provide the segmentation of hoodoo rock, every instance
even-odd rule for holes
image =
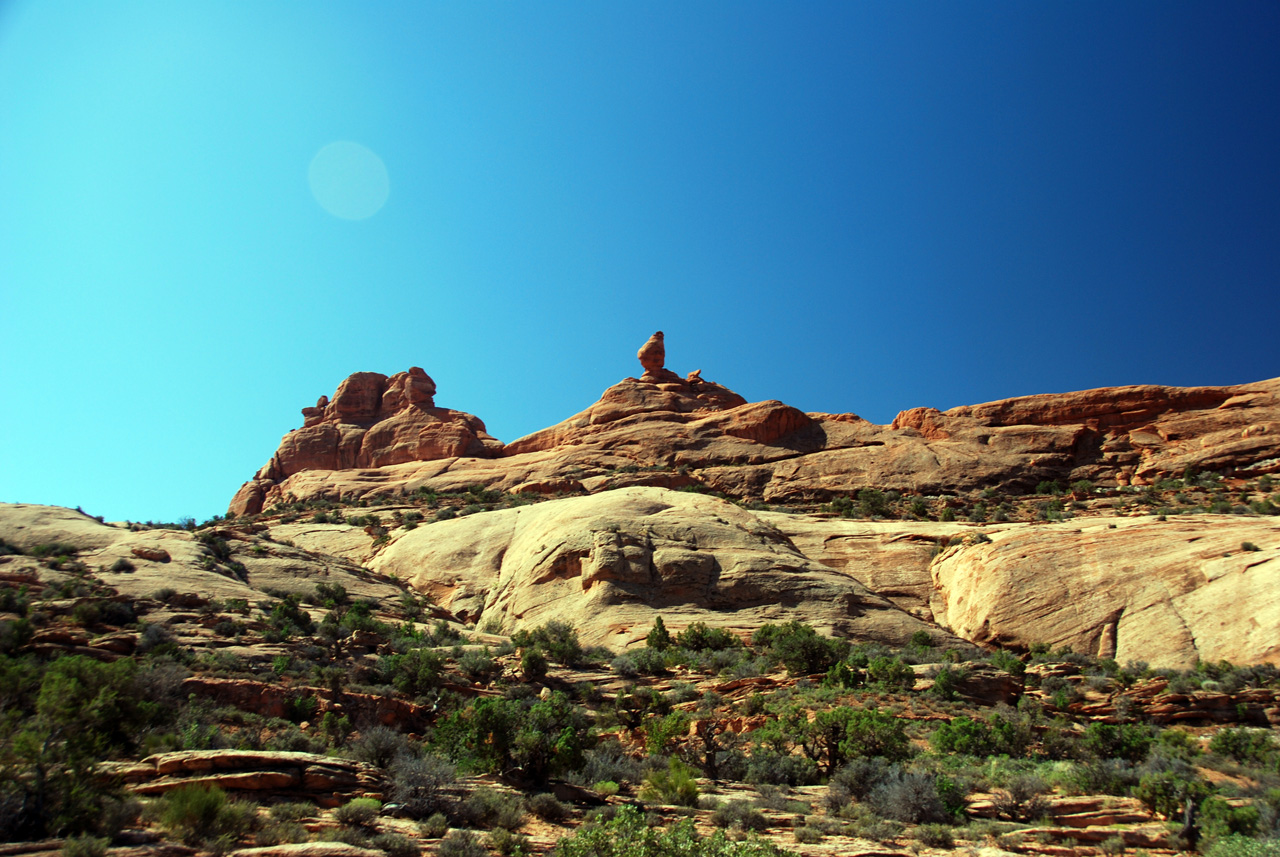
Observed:
[[[468,413],[435,407],[436,383],[419,367],[390,376],[369,372],[354,373],[340,384],[332,401],[322,396],[315,407],[302,409],[304,426],[286,435],[274,456],[236,495],[229,509],[236,514],[256,514],[267,504],[280,501],[279,483],[302,471],[334,471],[383,467],[411,462],[463,457],[488,458],[501,454],[503,444],[487,434],[483,421]]]

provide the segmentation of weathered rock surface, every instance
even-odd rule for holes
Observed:
[[[435,382],[421,369],[416,367],[389,377],[371,372],[356,373],[342,382],[331,402],[323,396],[314,408],[303,408],[304,426],[286,435],[275,455],[237,494],[231,506],[238,513],[259,512],[272,487],[295,473],[312,470],[337,471],[358,468],[377,468],[412,461],[438,460],[464,456],[483,458],[501,454],[502,444],[487,434],[483,422],[472,414],[434,407]]]
[[[673,632],[695,621],[705,621],[745,634],[765,623],[801,618],[823,631],[853,638],[905,643],[914,631],[931,628],[845,575],[804,557],[781,533],[746,510],[709,496],[654,488],[630,488],[494,512],[422,526],[399,538],[371,563],[375,570],[400,577],[461,617],[509,632],[555,619],[572,623],[586,643],[624,646],[643,639],[659,610]]]
[[[192,594],[198,604],[210,599],[242,598],[257,603],[265,589],[302,593],[313,593],[317,582],[341,583],[352,596],[377,600],[398,598],[402,590],[372,577],[355,562],[326,553],[307,550],[264,539],[241,527],[207,528],[200,534],[223,540],[243,571],[217,559],[208,545],[201,543],[194,534],[181,530],[131,530],[126,527],[101,523],[74,510],[31,504],[0,504],[0,538],[25,551],[42,544],[60,542],[80,548],[76,558],[97,571],[97,576],[126,598],[140,598],[162,589]],[[32,556],[3,557],[5,572],[40,578],[41,566]],[[117,560],[128,560],[128,570],[113,570]]]
[[[1120,661],[1139,660],[1162,666],[1191,667],[1197,659],[1239,663],[1280,662],[1280,524],[1274,519],[1192,514],[1161,521],[1151,517],[1094,519],[1083,523],[1010,526],[989,530],[990,543],[950,548],[932,564],[934,594],[931,600],[934,619],[968,640],[1021,646],[1041,641]],[[1243,542],[1253,543],[1259,550],[1242,550]]]
[[[150,756],[137,763],[105,763],[101,767],[104,771],[126,783],[129,790],[142,795],[162,794],[173,789],[192,785],[217,786],[225,790],[298,794],[306,794],[322,803],[336,803],[343,796],[381,792],[382,778],[375,767],[360,762],[310,753],[281,751],[256,751],[220,749],[163,753]]]
[[[279,502],[322,496],[348,500],[385,496],[422,487],[449,491],[475,483],[507,491],[587,493],[635,485],[677,487],[695,482],[734,497],[775,502],[827,499],[866,487],[932,494],[988,488],[1025,494],[1043,481],[1090,480],[1100,485],[1142,485],[1192,468],[1248,477],[1280,470],[1280,378],[1239,386],[1186,388],[1133,386],[1017,398],[950,409],[914,408],[901,412],[889,426],[874,425],[852,414],[807,414],[777,401],[749,403],[729,388],[701,379],[700,369],[683,378],[665,367],[665,340],[659,331],[637,353],[645,373],[611,386],[594,405],[558,424],[503,445],[488,435],[477,417],[433,407],[434,383],[418,368],[389,377],[359,372],[342,383],[334,399],[304,410],[305,426],[287,435],[272,460],[236,494],[229,511],[252,514]]]

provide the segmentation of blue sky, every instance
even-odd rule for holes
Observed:
[[[220,511],[312,403],[352,372],[425,368],[439,384],[438,404],[476,413],[505,441],[565,419],[638,367],[634,351],[657,328],[667,333],[669,367],[724,383],[748,397],[888,422],[898,410],[1121,384],[1236,384],[1280,375],[1276,333],[1280,303],[1280,5],[1273,3],[467,3],[77,2],[12,0],[0,7],[0,363],[6,389],[0,419],[0,500],[78,505],[112,519],[204,518]],[[386,165],[386,204],[364,220],[333,216],[310,190],[309,169],[318,152],[336,141],[359,143]]]

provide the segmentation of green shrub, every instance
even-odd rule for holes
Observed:
[[[308,802],[287,802],[272,806],[269,811],[269,815],[273,820],[283,822],[296,822],[304,819],[316,817],[318,813],[316,807]]]
[[[529,853],[530,845],[528,837],[503,828],[496,828],[488,834],[487,839],[488,846],[503,857],[513,857]]]
[[[525,803],[520,795],[482,786],[473,791],[459,806],[456,813],[459,821],[474,827],[492,828],[496,827],[514,830],[523,824],[526,813]]]
[[[1086,727],[1082,742],[1085,749],[1099,758],[1117,758],[1136,763],[1145,760],[1155,737],[1152,729],[1144,725],[1130,723],[1112,724],[1094,722]]]
[[[440,842],[435,853],[440,857],[489,857],[488,851],[471,831],[463,830],[451,830]],[[440,511],[452,511],[450,507]]]
[[[812,759],[787,752],[781,752],[763,747],[756,747],[748,758],[745,781],[752,784],[762,784],[794,786],[812,785],[820,781],[820,772],[818,766]]]
[[[1210,751],[1230,758],[1238,763],[1260,765],[1266,763],[1276,750],[1276,744],[1269,730],[1242,728],[1225,728],[1215,734],[1209,744]]]
[[[1259,810],[1254,806],[1233,806],[1217,795],[1211,795],[1202,801],[1199,808],[1199,826],[1202,836],[1208,839],[1215,839],[1233,835],[1253,836],[1257,831],[1259,819]]]
[[[181,838],[184,843],[191,845],[207,845],[219,840],[236,840],[251,829],[254,812],[251,806],[230,801],[219,787],[183,786],[166,793],[161,802],[160,823]]]
[[[870,659],[867,666],[868,676],[869,681],[874,682],[888,689],[898,688],[905,690],[913,689],[915,682],[915,673],[910,666],[897,657],[879,656]]]
[[[744,830],[762,831],[768,828],[768,822],[760,811],[745,801],[733,800],[718,804],[711,816],[711,821],[715,826],[725,828],[738,828]]]
[[[569,623],[553,620],[529,631],[519,631],[512,635],[512,643],[519,648],[528,650],[537,649],[542,650],[551,661],[567,666],[576,666],[581,662],[583,651],[577,632]]]
[[[927,823],[917,826],[912,832],[912,836],[915,840],[928,847],[951,850],[954,846],[954,839],[951,828],[947,824],[937,823]]]
[[[664,830],[650,827],[642,813],[633,807],[623,807],[608,822],[589,825],[559,842],[552,853],[552,857],[695,857],[786,857],[793,854],[771,844],[750,839],[740,842],[730,841],[720,830],[705,838],[697,833],[692,821],[687,819]]]
[[[373,837],[370,844],[373,848],[384,852],[390,857],[417,857],[421,852],[421,847],[415,840],[401,834],[392,832],[378,834]]]
[[[68,837],[64,840],[61,852],[64,857],[106,857],[110,840],[105,837],[98,837],[88,834],[79,834]]]
[[[338,823],[349,826],[367,827],[372,825],[377,818],[381,809],[381,802],[373,798],[356,798],[334,810],[334,818]]]
[[[524,649],[521,656],[521,670],[523,678],[527,681],[539,679],[545,677],[548,669],[548,660],[542,649],[535,647]]]
[[[676,758],[671,757],[666,770],[655,770],[645,778],[640,793],[641,799],[673,805],[694,807],[698,805],[699,792],[694,775],[694,771]]]
[[[675,642],[677,646],[692,651],[701,651],[708,650],[715,651],[738,647],[742,645],[741,641],[737,636],[725,629],[708,627],[704,622],[694,622],[676,635]]]
[[[419,822],[417,826],[420,834],[426,838],[440,838],[445,836],[449,829],[448,818],[442,813],[436,812],[424,820]]]
[[[664,651],[672,645],[672,637],[666,628],[661,615],[657,615],[654,620],[653,626],[646,637],[646,647],[652,649],[659,651]]]
[[[844,657],[850,649],[848,642],[820,636],[813,627],[795,620],[780,625],[766,624],[754,633],[752,641],[754,647],[766,651],[771,658],[784,664],[791,675],[796,676],[824,673]]]
[[[1263,840],[1254,839],[1239,835],[1231,835],[1215,840],[1205,853],[1205,857],[1280,857],[1280,840],[1275,839]]]
[[[529,809],[535,815],[544,820],[555,823],[563,821],[570,813],[570,808],[565,804],[559,801],[552,793],[540,793],[533,796],[529,801]]]

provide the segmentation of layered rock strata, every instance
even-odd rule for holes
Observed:
[[[588,493],[636,485],[675,487],[696,483],[733,497],[771,502],[820,501],[869,487],[924,494],[964,492],[987,488],[1025,494],[1044,481],[1070,482],[1086,479],[1103,486],[1146,485],[1193,468],[1246,478],[1280,471],[1280,378],[1239,386],[1186,388],[1135,386],[1016,398],[942,411],[923,407],[903,411],[886,427],[850,414],[805,413],[778,401],[748,403],[736,393],[691,371],[684,379],[665,366],[665,337],[658,331],[638,352],[644,374],[615,383],[592,406],[560,423],[504,445],[488,435],[478,417],[434,406],[435,383],[418,368],[389,377],[360,372],[343,382],[333,399],[304,410],[305,425],[286,436],[272,460],[238,491],[228,511],[251,515],[277,503],[320,496],[348,500],[384,497],[421,488],[446,491],[478,485],[511,492]]]

